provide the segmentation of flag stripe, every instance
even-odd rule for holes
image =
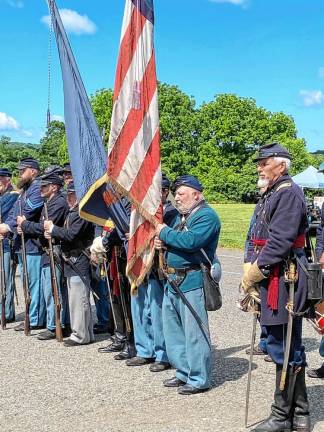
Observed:
[[[130,190],[134,181],[150,147],[153,139],[159,128],[159,122],[156,114],[157,100],[157,91],[156,91],[144,119],[140,129],[129,150],[128,154],[117,178],[117,180],[126,190]]]
[[[150,22],[146,22],[136,48],[132,62],[126,75],[118,96],[114,103],[111,122],[111,128],[109,140],[109,155],[115,145],[119,134],[128,118],[129,113],[132,109],[133,95],[134,80],[143,81],[143,77],[148,64],[151,59],[153,51],[152,43],[148,43],[144,44],[144,42],[152,32],[152,25]],[[141,62],[137,60],[142,56]]]
[[[133,60],[134,56],[138,43],[140,37],[145,24],[147,22],[145,18],[139,14],[137,9],[133,8],[131,19],[127,28],[121,44],[119,58],[117,66],[115,87],[114,90],[114,99],[117,99],[123,82]],[[139,29],[134,36],[133,31],[134,27],[138,20]]]
[[[159,129],[157,129],[154,137],[150,147],[142,164],[138,171],[138,174],[134,181],[130,190],[131,195],[137,198],[138,201],[143,201],[149,189],[152,184],[152,180],[157,170],[160,166],[160,159],[159,136]],[[157,197],[159,203],[161,199],[161,194]],[[151,213],[150,209],[148,213]]]
[[[141,85],[141,105],[143,106],[142,110],[131,110],[127,119],[127,121],[124,125],[109,156],[110,161],[109,164],[109,172],[112,177],[117,178],[128,154],[130,148],[142,125],[143,117],[143,112],[146,112],[154,94],[156,89],[156,82],[152,79],[155,75],[155,69],[154,56],[152,56],[145,73]]]

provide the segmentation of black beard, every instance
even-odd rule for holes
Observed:
[[[30,185],[31,181],[30,179],[26,180],[22,179],[18,179],[17,184],[17,188],[20,189],[25,189]]]

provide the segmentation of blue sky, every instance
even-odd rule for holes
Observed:
[[[308,147],[312,151],[324,148],[324,0],[155,0],[155,39],[158,74],[159,80],[177,85],[185,92],[195,97],[197,104],[212,100],[217,93],[229,92],[256,99],[257,104],[273,111],[282,111],[293,116],[296,122],[299,136],[306,138]],[[45,0],[0,0],[0,134],[26,142],[38,142],[44,132],[47,104],[47,71],[48,29],[45,17],[48,13]],[[124,4],[124,0],[57,0],[69,33],[69,38],[89,95],[102,87],[113,87],[116,62]],[[60,119],[63,115],[63,102],[60,69],[54,43],[52,64],[51,109],[52,115]]]

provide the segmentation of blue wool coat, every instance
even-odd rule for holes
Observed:
[[[261,292],[261,325],[280,325],[288,322],[288,313],[286,309],[288,298],[289,285],[284,280],[284,273],[286,261],[294,252],[304,264],[308,264],[303,248],[293,249],[292,245],[298,236],[306,231],[308,226],[307,217],[307,207],[302,189],[293,182],[290,176],[284,175],[262,196],[255,210],[255,221],[251,231],[251,239],[262,239],[267,240],[267,244],[261,249],[249,249],[247,260],[252,263],[257,260],[260,270],[271,271],[275,265],[279,264],[280,269],[278,311],[273,311],[267,306],[268,279],[263,280],[260,284]],[[295,312],[300,312],[304,310],[307,297],[307,279],[301,267],[297,264],[298,280],[295,286]],[[291,186],[283,187],[279,186],[289,182]]]
[[[2,223],[7,223],[7,220],[10,212],[12,208],[18,197],[18,192],[14,190],[13,190],[12,186],[7,189],[7,190],[0,198],[1,217]],[[10,248],[9,245],[8,238],[5,238],[3,242],[4,250],[4,252],[9,252]]]
[[[324,205],[323,203],[321,210],[321,222],[318,228],[317,227],[316,240],[316,255],[319,260],[324,252]]]
[[[34,180],[27,188],[23,190],[19,197],[12,208],[6,221],[13,235],[15,252],[21,252],[21,237],[17,233],[17,222],[16,224],[17,217],[20,213],[20,203],[21,201],[22,213],[28,221],[37,222],[39,221],[41,212],[43,207],[43,199],[40,194],[40,180]],[[35,238],[27,234],[25,236],[26,252],[30,254],[41,253],[40,245],[36,238]]]
[[[198,265],[202,263],[208,264],[200,251],[202,247],[212,262],[217,247],[221,225],[219,218],[215,211],[210,206],[205,205],[188,217],[186,225],[189,231],[180,231],[176,228],[181,224],[181,215],[177,216],[172,223],[171,227],[166,227],[161,230],[159,238],[164,242],[167,247],[166,258],[167,266],[175,268],[188,268],[192,265]],[[185,292],[203,287],[203,279],[201,271],[194,271],[188,273],[181,284],[180,289]]]

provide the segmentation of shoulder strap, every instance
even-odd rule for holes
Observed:
[[[288,181],[284,181],[286,182],[283,182],[280,184],[279,185],[277,188],[275,188],[274,192],[276,192],[282,189],[287,188],[292,186],[292,182]]]

